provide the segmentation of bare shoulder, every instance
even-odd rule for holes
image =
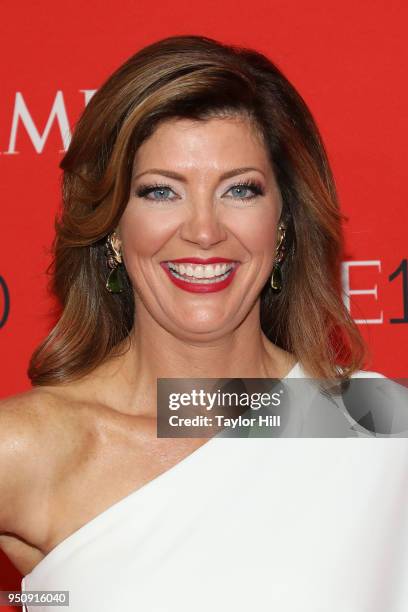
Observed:
[[[16,451],[32,450],[36,448],[44,448],[44,443],[48,444],[46,449],[61,449],[61,442],[68,442],[73,429],[75,430],[86,407],[86,403],[77,401],[70,396],[68,392],[61,391],[58,387],[54,389],[50,387],[35,387],[27,391],[0,400],[0,440],[4,449],[11,448]]]
[[[44,426],[46,422],[45,415],[53,407],[48,394],[43,394],[35,390],[31,390],[0,400],[0,498],[5,501],[0,505],[0,532],[13,532],[23,519],[23,510],[28,500],[33,483],[37,481],[38,474],[46,467],[45,454],[46,430]]]
[[[51,412],[55,405],[55,400],[52,395],[48,392],[38,388],[34,388],[29,390],[0,400],[0,434],[2,442],[7,438],[9,433],[15,433],[14,428],[18,431],[20,441],[34,433],[41,433],[44,417],[51,416]]]
[[[51,433],[54,437],[64,430],[63,424],[68,416],[65,404],[58,395],[41,388],[32,389],[0,400],[0,439],[2,451],[7,454],[12,454],[16,458],[26,458],[27,451],[31,455],[34,450],[44,448],[44,443],[50,441]],[[38,455],[32,459],[40,458]]]
[[[59,465],[68,459],[74,439],[78,444],[78,431],[75,436],[75,411],[68,408],[68,403],[52,391],[37,387],[25,392],[0,400],[0,497],[3,501],[0,505],[0,533],[10,532],[25,536],[25,529],[30,530],[30,517],[40,516],[31,509],[44,510],[55,480]],[[37,532],[39,525],[35,524]]]

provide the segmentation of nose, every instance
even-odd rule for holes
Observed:
[[[189,212],[189,216],[183,223],[180,234],[182,239],[200,246],[205,249],[209,249],[220,242],[226,240],[228,234],[225,227],[218,217],[218,212],[212,203],[201,206],[194,206]]]

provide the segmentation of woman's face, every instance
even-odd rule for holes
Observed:
[[[247,118],[215,118],[209,120],[171,119],[160,124],[150,138],[141,145],[135,156],[130,197],[117,229],[119,247],[135,292],[137,318],[149,315],[163,327],[178,337],[190,340],[209,340],[219,338],[236,328],[256,306],[261,290],[271,274],[276,249],[277,227],[282,207],[280,193],[265,149]],[[222,261],[202,262],[214,258]]]

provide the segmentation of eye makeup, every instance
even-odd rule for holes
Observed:
[[[258,196],[263,196],[265,192],[261,183],[254,179],[247,179],[236,183],[229,188],[227,192],[235,189],[248,190],[252,190],[252,195],[245,197],[234,197],[232,199],[248,201],[253,199]],[[177,199],[175,198],[148,198],[147,196],[151,193],[158,191],[164,192],[165,190],[174,192],[172,187],[168,184],[155,182],[150,184],[143,184],[138,187],[135,192],[136,196],[140,198],[145,198],[149,200],[153,200],[160,201]]]

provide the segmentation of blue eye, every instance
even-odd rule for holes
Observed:
[[[167,201],[177,199],[174,197],[166,197],[170,192],[174,193],[172,189],[169,185],[161,184],[153,184],[149,185],[141,185],[136,192],[137,197],[155,201]],[[253,180],[247,180],[234,185],[227,191],[235,191],[236,195],[231,197],[236,200],[242,200],[246,201],[251,200],[260,195],[264,195],[264,190],[261,184]],[[146,197],[154,193],[158,194],[158,197]],[[251,191],[253,195],[243,195]]]
[[[136,195],[139,197],[143,197],[147,199],[154,200],[165,200],[170,199],[165,197],[167,191],[173,191],[170,187],[166,185],[161,185],[155,184],[157,185],[142,186],[137,190]],[[150,198],[146,197],[151,193],[159,193],[161,197],[155,198],[156,197]]]
[[[233,198],[235,199],[246,200],[250,200],[259,195],[263,195],[264,192],[261,186],[257,183],[251,180],[249,180],[235,185],[231,187],[229,191],[234,190],[239,195]],[[241,196],[249,191],[253,194],[245,197]]]

